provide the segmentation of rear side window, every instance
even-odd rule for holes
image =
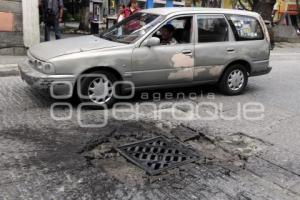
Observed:
[[[232,28],[235,35],[235,37],[237,41],[254,40],[260,40],[264,39],[264,36],[262,28],[258,20],[252,17],[247,16],[235,15],[227,15],[228,20]]]
[[[228,25],[225,18],[223,16],[215,15],[198,15],[197,17],[198,31],[198,41],[199,43],[210,42],[219,42],[228,41]]]

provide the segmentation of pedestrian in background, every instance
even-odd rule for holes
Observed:
[[[121,5],[119,10],[117,18],[117,22],[118,22],[122,21],[125,17],[125,10],[126,8],[124,4],[122,5]]]
[[[124,12],[125,18],[127,18],[131,16],[133,14],[139,11],[141,9],[138,6],[137,0],[130,0],[129,5],[128,3],[128,7],[125,8]],[[133,31],[138,29],[141,26],[139,21],[137,20],[133,20],[135,21],[132,21],[128,24],[126,25],[125,30],[126,34],[128,34]]]
[[[60,39],[61,38],[61,34],[60,30],[59,23],[62,22],[63,16],[63,10],[64,6],[63,4],[63,0],[44,0],[43,5],[44,9],[44,13],[45,33],[45,41],[50,41],[50,33],[52,26],[53,28],[55,33],[55,37],[56,39]]]
[[[117,20],[118,23],[125,19],[125,5],[121,5],[120,9],[118,13]],[[122,35],[123,31],[123,27],[121,25],[118,29],[118,36]]]
[[[128,7],[125,8],[124,12],[125,18],[129,17],[130,16],[141,9],[139,7],[137,1],[138,0],[130,0],[129,5],[128,3]]]

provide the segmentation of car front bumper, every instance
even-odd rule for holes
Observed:
[[[41,89],[49,89],[51,86],[51,84],[59,84],[74,85],[76,79],[74,75],[50,75],[42,73],[34,69],[29,63],[27,59],[23,62],[21,64],[20,62],[18,66],[22,80],[23,80],[29,85],[36,88]]]

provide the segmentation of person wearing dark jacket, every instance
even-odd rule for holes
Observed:
[[[49,41],[50,39],[50,33],[51,27],[53,27],[55,34],[56,39],[60,39],[61,37],[61,32],[59,27],[59,23],[62,22],[63,12],[64,5],[63,4],[63,0],[44,0],[43,3],[44,13],[45,33],[45,41]]]

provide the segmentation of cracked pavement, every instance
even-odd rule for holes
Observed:
[[[183,92],[187,93],[197,91],[199,96],[191,102],[196,103],[206,101],[223,103],[223,108],[217,114],[232,115],[236,113],[237,103],[244,104],[250,101],[262,103],[265,108],[265,118],[259,121],[233,120],[202,121],[198,120],[180,121],[166,115],[160,121],[154,118],[155,111],[143,107],[140,121],[128,120],[119,121],[110,118],[108,125],[103,128],[79,128],[75,109],[70,120],[56,121],[50,118],[50,107],[55,101],[45,93],[29,88],[18,76],[0,77],[0,199],[191,199],[254,199],[276,199],[281,200],[300,199],[300,151],[299,147],[300,115],[300,80],[300,48],[283,48],[272,52],[271,60],[272,72],[265,76],[250,78],[246,93],[240,96],[230,97],[216,93],[215,98],[207,100],[206,94],[217,91],[209,86],[205,86],[171,90],[172,93]],[[157,176],[149,176],[142,170],[122,157],[113,149],[117,146],[161,135],[185,140],[189,133],[192,137],[184,142],[193,148],[202,156],[199,161],[169,170]],[[102,116],[104,111],[85,110],[82,118],[89,123]],[[141,99],[138,94],[129,103],[150,102]],[[181,115],[189,115],[189,110],[184,108],[175,111]],[[65,115],[65,109],[57,109],[57,114]],[[181,97],[176,102],[192,101]],[[170,90],[158,90],[162,95]],[[176,101],[163,99],[163,103]],[[203,112],[210,109],[206,107],[202,107]]]

